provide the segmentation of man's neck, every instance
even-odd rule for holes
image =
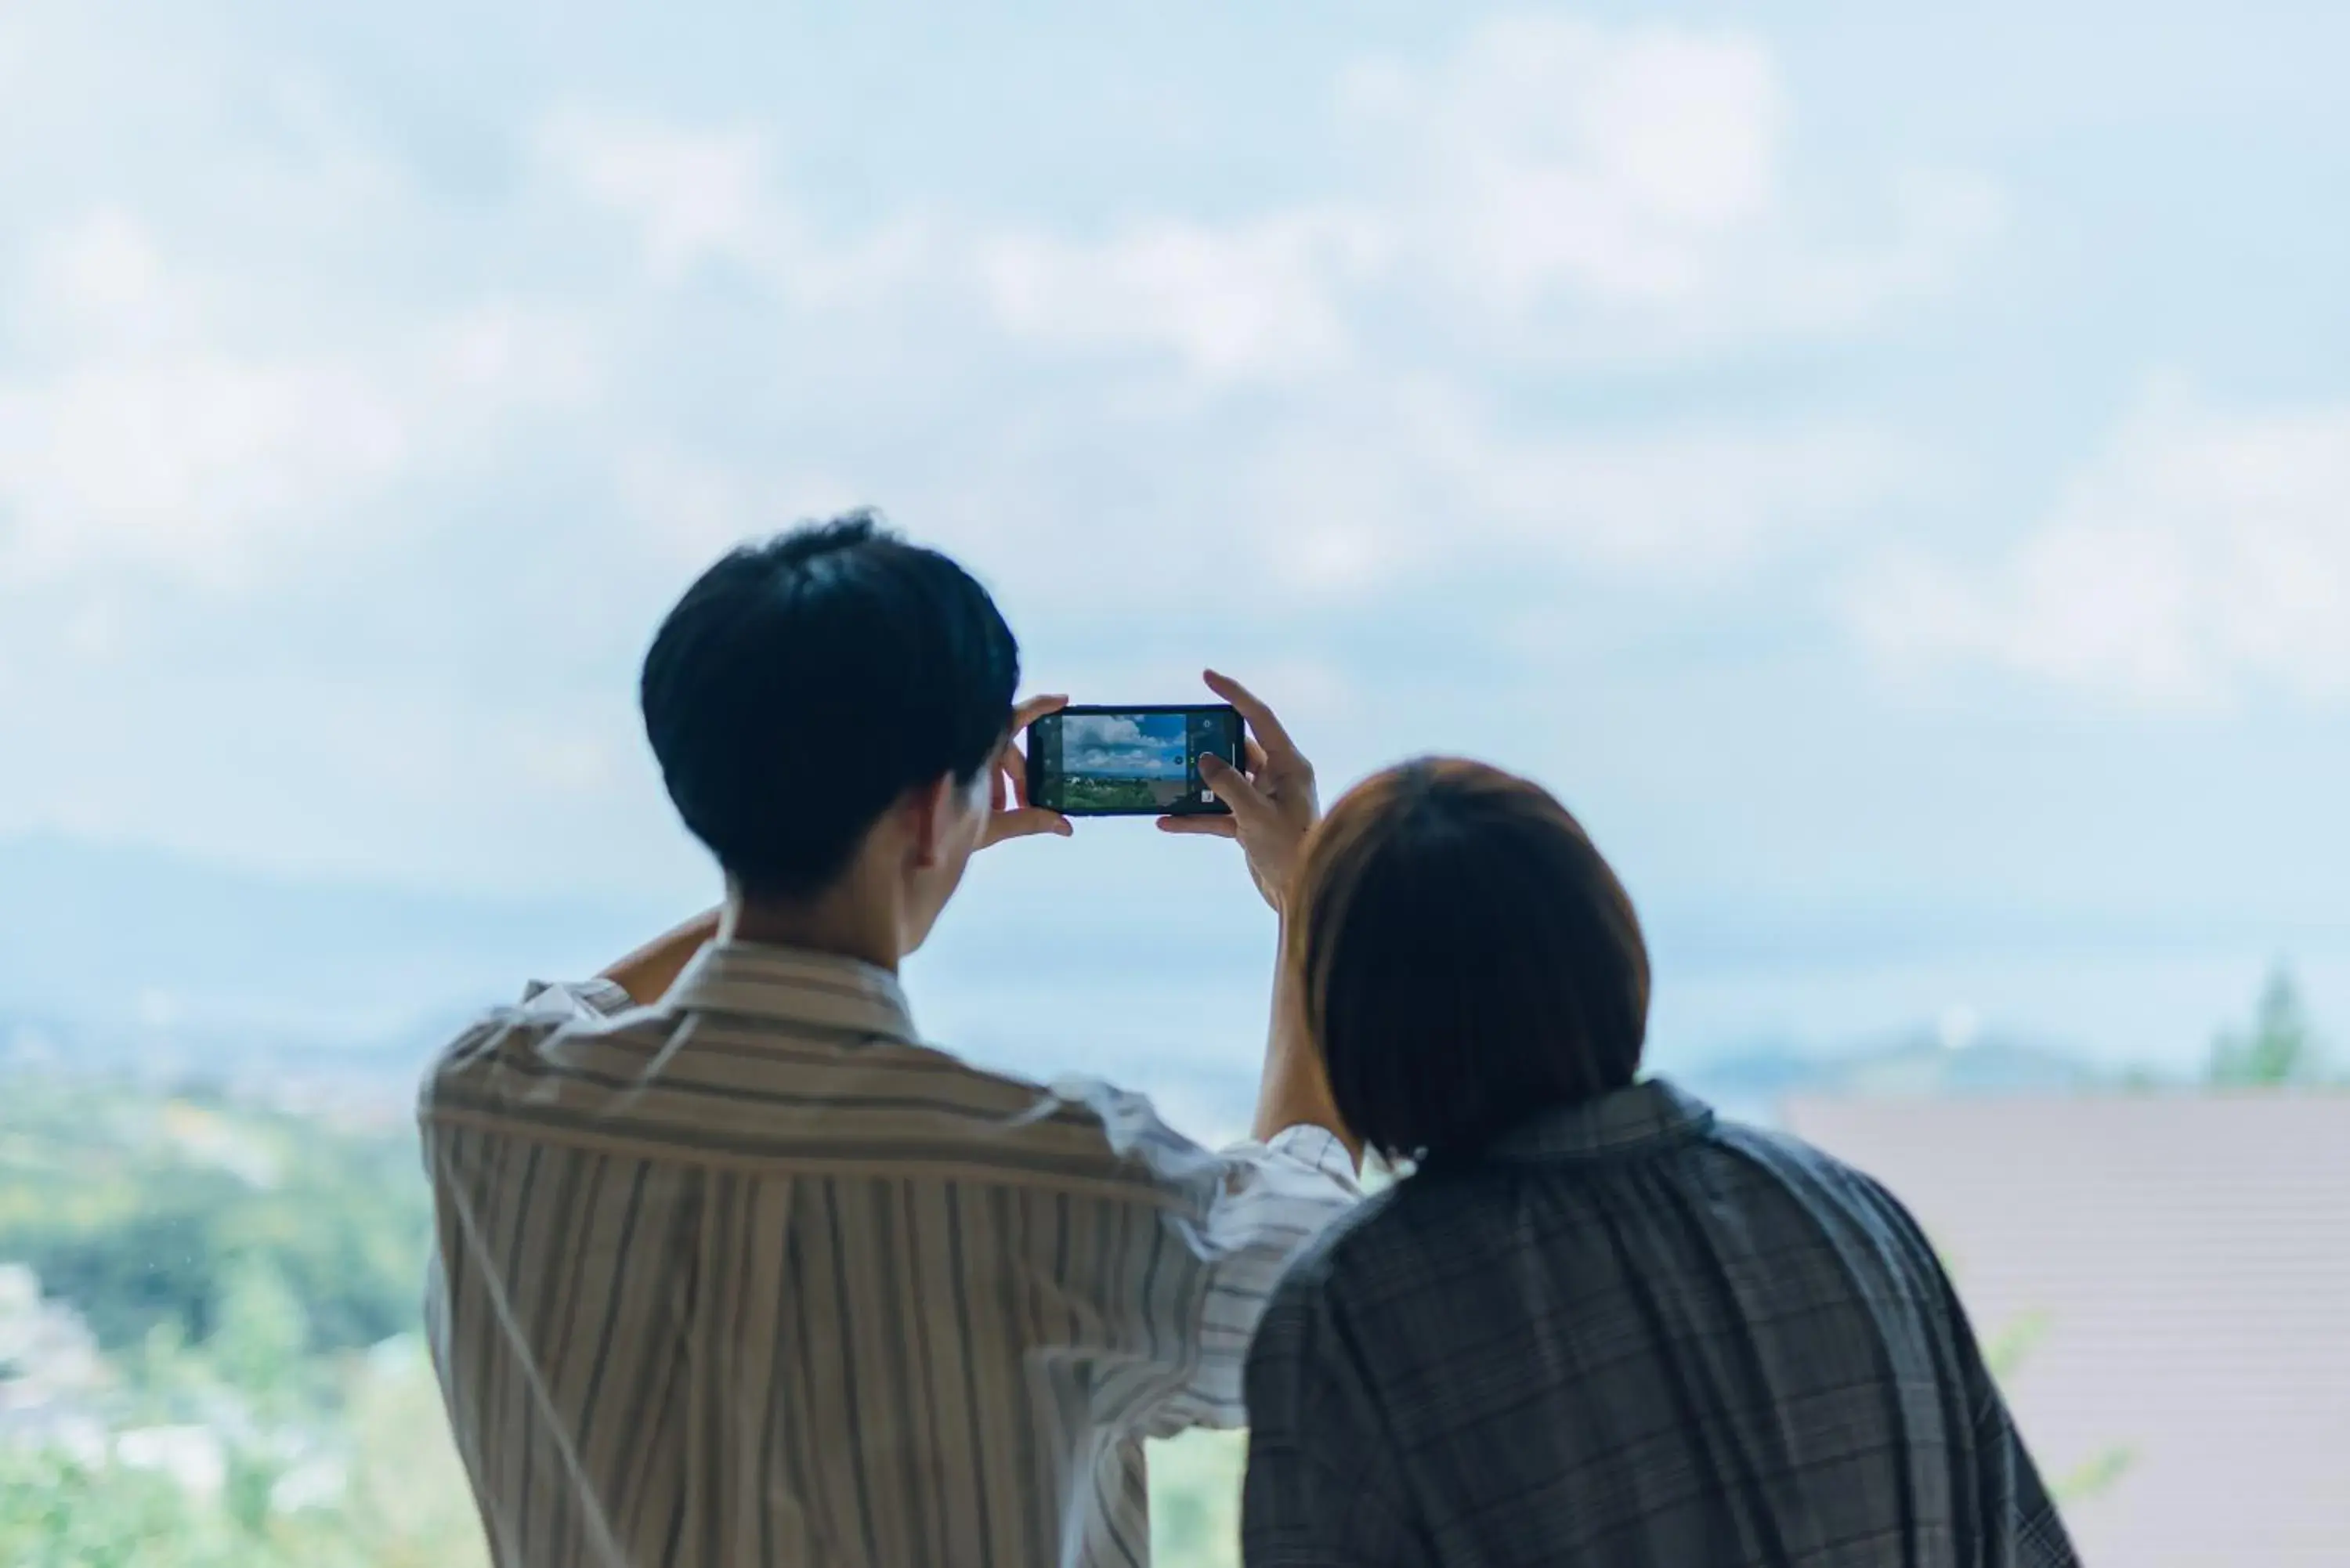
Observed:
[[[806,902],[745,898],[738,894],[730,898],[720,939],[787,948],[853,959],[894,974],[900,960],[894,916],[866,902],[828,894]]]

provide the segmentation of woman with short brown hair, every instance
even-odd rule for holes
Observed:
[[[1243,1533],[1250,1564],[1400,1564],[1918,1565],[2071,1563],[2073,1552],[1946,1278],[1911,1218],[1875,1182],[1789,1137],[1729,1123],[1669,1083],[1638,1080],[1649,994],[1649,962],[1630,898],[1575,818],[1540,786],[1476,763],[1430,759],[1384,772],[1348,794],[1306,839],[1284,898],[1287,976],[1341,1116],[1367,1144],[1417,1170],[1313,1243],[1277,1288],[1249,1356],[1251,1455]]]

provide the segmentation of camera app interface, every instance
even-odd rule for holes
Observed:
[[[1063,715],[1057,726],[1057,744],[1049,744],[1045,754],[1046,793],[1064,811],[1184,814],[1222,810],[1200,778],[1199,759],[1211,753],[1233,761],[1239,750],[1238,716],[1227,711],[1202,710],[1187,711],[1142,711]]]

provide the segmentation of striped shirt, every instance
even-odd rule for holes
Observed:
[[[1243,1531],[1249,1568],[2075,1568],[2067,1535],[1981,1356],[1960,1302],[1917,1224],[1872,1180],[1789,1137],[1717,1121],[1702,1103],[1654,1081],[1538,1118],[1478,1156],[1432,1163],[1325,1232],[1282,1282],[1256,1335],[1247,1378],[1252,1435]]]
[[[438,1225],[428,1320],[448,1410],[499,1568],[747,1568],[751,1565],[1107,1564],[1141,1568],[1149,1555],[1142,1438],[1242,1421],[1241,1366],[1263,1300],[1293,1252],[1357,1196],[1350,1160],[1328,1132],[1306,1127],[1212,1155],[1164,1127],[1143,1099],[1085,1081],[1047,1089],[980,1071],[919,1043],[894,978],[852,961],[730,942],[706,948],[658,1006],[634,1009],[615,985],[543,988],[464,1033],[428,1075],[420,1111]]]

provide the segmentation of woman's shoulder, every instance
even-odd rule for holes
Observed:
[[[1430,1271],[1446,1269],[1447,1242],[1464,1200],[1472,1200],[1459,1176],[1424,1172],[1405,1178],[1363,1199],[1302,1248],[1281,1280],[1276,1294],[1295,1302],[1306,1298],[1365,1304],[1398,1288],[1422,1282]]]

